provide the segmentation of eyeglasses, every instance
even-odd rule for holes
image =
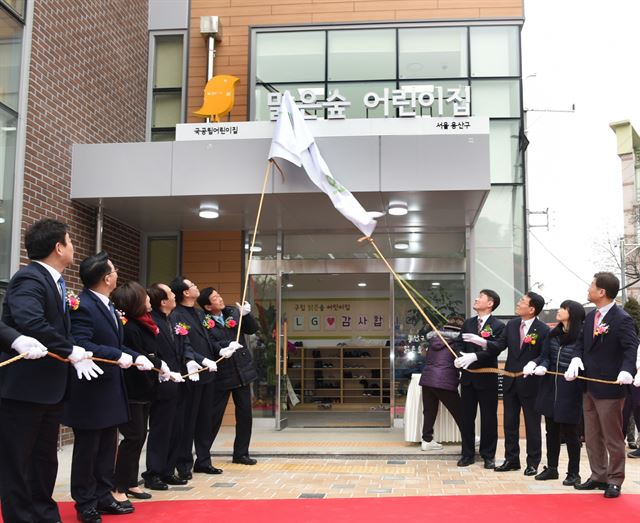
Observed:
[[[197,287],[197,285],[193,283],[187,288],[190,289],[196,287]]]
[[[114,273],[118,273],[119,269],[114,267],[114,269],[105,275],[107,275],[107,276]]]

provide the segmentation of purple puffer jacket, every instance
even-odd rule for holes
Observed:
[[[426,355],[425,362],[419,384],[423,386],[452,391],[458,390],[459,376],[459,371],[455,368],[453,356],[435,332],[431,332],[427,335],[428,345],[428,349]],[[441,329],[441,333],[451,347],[453,344],[453,340],[459,336],[459,331]]]

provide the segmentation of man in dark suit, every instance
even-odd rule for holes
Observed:
[[[480,408],[481,424],[479,452],[484,461],[484,468],[492,470],[495,466],[495,456],[498,436],[497,427],[498,385],[497,374],[478,374],[463,372],[461,378],[461,390],[462,422],[461,426],[462,446],[462,454],[457,464],[462,467],[474,464],[475,446],[475,422],[478,405]],[[488,289],[480,290],[473,307],[477,314],[464,322],[460,335],[455,341],[455,349],[461,356],[454,361],[455,366],[462,369],[497,368],[498,345],[494,343],[501,335],[506,325],[491,314],[500,305],[500,297],[495,291]]]
[[[597,308],[586,316],[582,333],[576,343],[575,354],[565,375],[568,381],[576,379],[580,369],[585,377],[614,381],[621,385],[633,384],[633,374],[636,370],[636,361],[638,341],[633,319],[613,302],[619,291],[619,279],[611,273],[600,272],[595,274],[588,291],[588,299]],[[603,490],[606,498],[618,498],[625,475],[625,441],[622,429],[622,414],[626,393],[626,387],[587,381],[583,392],[583,410],[585,430],[585,441],[592,476],[584,482],[573,487],[579,490]]]
[[[210,339],[203,323],[205,314],[194,306],[200,293],[197,285],[180,275],[173,280],[169,286],[176,297],[177,305],[170,317],[177,335],[185,337],[185,354],[187,370],[190,374],[206,367],[209,371],[189,376],[190,380],[186,385],[186,393],[184,415],[184,431],[177,464],[178,478],[189,480],[192,476],[191,470],[198,473],[221,474],[223,470],[212,466],[210,451],[213,441],[212,416],[215,386],[214,382],[217,366],[214,360],[220,347]],[[193,446],[197,456],[194,464]]]
[[[63,419],[64,424],[72,428],[74,433],[74,443],[70,483],[72,496],[76,503],[77,517],[81,522],[96,523],[101,521],[100,514],[125,514],[133,512],[133,506],[127,501],[123,503],[116,501],[112,494],[114,487],[113,480],[117,443],[117,426],[129,421],[126,389],[121,368],[129,368],[134,362],[140,371],[148,371],[154,366],[148,359],[124,346],[121,318],[108,298],[117,283],[117,271],[105,251],[84,259],[80,265],[79,275],[85,287],[79,297],[80,305],[71,315],[71,329],[75,339],[93,352],[98,357],[118,361],[118,365],[100,364],[104,374],[100,380],[88,382],[71,378],[69,399],[65,405]]]
[[[252,317],[250,304],[246,302],[241,306],[236,302],[237,308],[227,307],[221,295],[211,287],[203,289],[198,299],[199,304],[207,314],[205,323],[210,337],[221,347],[216,357],[225,357],[216,375],[213,411],[213,441],[219,432],[230,395],[235,406],[236,431],[232,462],[247,465],[254,465],[258,462],[248,454],[252,430],[251,384],[258,376],[243,334],[254,334],[260,329],[257,321]],[[242,314],[241,337],[242,344],[236,341],[240,319]]]
[[[534,408],[540,376],[523,376],[515,378],[505,376],[503,383],[504,426],[505,440],[505,462],[494,469],[498,472],[502,472],[520,469],[520,448],[519,444],[520,412],[523,411],[525,422],[527,462],[524,474],[528,476],[535,476],[541,459],[541,416]],[[517,303],[515,312],[519,317],[508,322],[499,339],[495,342],[499,351],[509,348],[504,370],[512,372],[519,372],[536,366],[534,361],[539,355],[550,328],[536,317],[544,307],[544,298],[539,294],[529,291]]]
[[[63,401],[67,388],[69,365],[48,356],[32,361],[21,360],[0,369],[0,496],[4,522],[60,522],[59,510],[52,496],[57,473],[57,444]],[[65,224],[55,220],[46,219],[35,223],[26,231],[25,244],[28,257],[34,262],[18,270],[9,283],[3,309],[2,320],[8,328],[34,338],[52,352],[71,360],[79,376],[89,379],[98,376],[98,367],[87,358],[92,355],[79,346],[75,346],[71,335],[63,272],[73,261],[74,249]],[[3,362],[18,353],[9,350],[0,358]]]

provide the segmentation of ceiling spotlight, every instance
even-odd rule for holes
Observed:
[[[287,283],[286,286],[287,288],[291,288],[295,286],[294,285],[293,283]]]
[[[396,202],[390,204],[388,210],[388,214],[396,216],[405,216],[408,212],[408,207],[406,203],[402,202]]]
[[[409,244],[408,242],[400,241],[394,243],[394,248],[398,250],[405,250],[409,249]]]
[[[440,282],[432,282],[431,285],[435,287],[437,287],[441,285]]]
[[[360,287],[366,287],[367,285],[367,283],[363,282],[359,282],[358,285]]]
[[[199,215],[201,218],[208,219],[215,219],[219,217],[219,212],[217,208],[215,207],[204,205],[200,207],[199,211]]]

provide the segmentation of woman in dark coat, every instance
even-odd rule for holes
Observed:
[[[130,412],[130,420],[117,428],[124,439],[119,443],[115,468],[115,490],[114,497],[119,501],[126,500],[128,495],[140,499],[148,499],[152,496],[138,487],[138,472],[140,455],[146,439],[150,404],[155,395],[159,380],[156,372],[143,373],[132,367],[124,371],[124,376]],[[157,369],[163,368],[163,362],[156,356],[158,328],[149,313],[151,309],[150,301],[145,289],[138,282],[128,282],[113,290],[111,297],[124,325],[124,345],[147,357]],[[168,371],[165,363],[163,370]]]
[[[575,343],[581,331],[586,312],[580,303],[567,299],[560,306],[555,319],[559,322],[551,331],[545,341],[541,355],[535,360],[536,366],[533,373],[543,377],[548,370],[562,374],[558,375],[548,375],[543,378],[536,402],[536,410],[545,417],[547,456],[547,465],[542,472],[535,476],[536,480],[558,479],[558,463],[561,441],[566,442],[569,459],[567,476],[562,485],[571,486],[580,482],[579,470],[580,452],[581,447],[579,425],[582,413],[582,391],[577,381],[567,382],[562,375],[566,370],[574,355]]]
[[[443,403],[452,416],[459,428],[461,423],[461,409],[460,396],[458,391],[459,377],[459,371],[454,365],[454,357],[447,348],[436,332],[432,331],[427,336],[428,346],[421,378],[419,383],[422,389],[423,412],[424,416],[422,440],[422,450],[439,450],[443,448],[441,444],[433,440],[433,430],[439,407],[439,402]],[[455,338],[459,336],[463,321],[459,318],[453,318],[439,331],[451,346]]]

